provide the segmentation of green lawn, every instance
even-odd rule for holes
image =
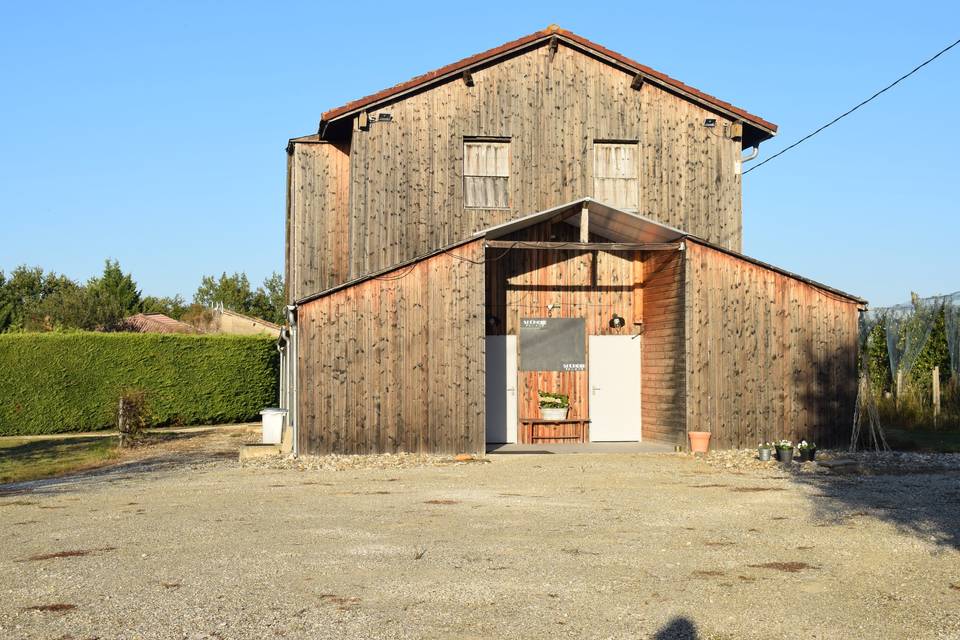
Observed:
[[[0,439],[0,483],[25,481],[55,476],[100,466],[117,457],[117,439],[113,437],[81,437],[74,438],[31,440],[19,438]]]
[[[960,431],[939,431],[916,429],[900,429],[886,428],[885,432],[888,442],[893,450],[931,452],[960,453]]]

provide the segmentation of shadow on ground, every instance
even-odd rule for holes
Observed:
[[[40,494],[54,494],[82,490],[92,484],[121,482],[141,475],[174,472],[194,469],[212,463],[236,459],[236,443],[218,443],[212,446],[203,446],[200,441],[209,434],[202,432],[183,432],[155,435],[151,435],[145,443],[131,451],[133,455],[144,454],[130,460],[107,462],[103,466],[55,477],[14,483],[0,484],[0,497],[25,493]],[[7,449],[5,453],[39,460],[47,458],[63,441],[38,440]],[[110,437],[98,438],[77,438],[72,441],[109,441]],[[162,448],[159,452],[151,453],[151,448]]]
[[[859,517],[872,517],[891,524],[901,531],[942,546],[960,549],[960,473],[954,472],[939,473],[861,476],[794,476],[794,481],[815,489],[812,498],[815,517],[828,525],[853,524]]]
[[[685,617],[676,617],[665,626],[656,632],[654,636],[654,640],[698,640],[700,637],[695,623],[691,620]]]

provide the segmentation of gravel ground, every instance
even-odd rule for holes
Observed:
[[[828,475],[751,466],[748,453],[729,468],[722,454],[704,460],[669,454],[493,455],[484,463],[445,460],[315,463],[297,466],[280,460],[245,466],[221,456],[188,455],[185,465],[168,456],[84,475],[0,490],[0,638],[523,638],[960,638],[960,473],[948,469],[920,474]]]

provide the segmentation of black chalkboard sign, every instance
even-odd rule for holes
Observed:
[[[519,340],[520,360],[519,369],[523,371],[582,371],[586,370],[585,353],[586,336],[585,331],[585,320],[581,318],[520,318]]]

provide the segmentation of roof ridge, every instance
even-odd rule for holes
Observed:
[[[470,67],[523,48],[556,37],[600,55],[615,63],[628,67],[660,84],[682,93],[695,100],[728,112],[773,135],[777,130],[777,125],[732,104],[697,89],[574,33],[552,23],[546,28],[452,63],[352,101],[323,113],[321,122],[329,122],[344,116],[349,113],[396,96],[429,83],[440,81]]]

